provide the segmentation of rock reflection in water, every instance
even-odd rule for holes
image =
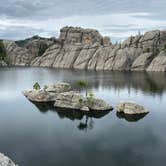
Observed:
[[[98,72],[86,71],[79,71],[80,72],[79,74],[83,80],[87,80],[89,84],[89,89],[94,88],[96,89],[100,87],[109,89],[113,88],[118,90],[121,89],[128,88],[129,91],[132,91],[132,89],[136,90],[140,90],[144,92],[145,93],[152,95],[157,95],[162,96],[162,95],[166,90],[166,83],[165,85],[166,79],[166,73],[161,72],[149,72],[151,73],[143,72],[121,72],[115,71],[109,72],[111,71],[107,71],[101,72],[103,71]],[[70,82],[72,86],[73,87],[77,89],[77,86],[71,82]],[[73,75],[78,73],[78,71],[73,71],[72,72]],[[66,78],[63,79],[66,81],[68,81],[64,79]]]
[[[144,118],[148,113],[138,114],[133,115],[125,114],[122,112],[117,112],[116,114],[119,119],[124,119],[129,122],[135,122],[139,121],[139,120]]]
[[[84,112],[77,110],[68,109],[56,108],[53,107],[53,102],[47,103],[42,103],[32,102],[38,109],[40,112],[45,113],[49,111],[51,111],[56,112],[58,116],[62,119],[65,118],[69,119],[73,121],[75,120],[79,120],[81,121],[77,127],[80,130],[84,130],[86,131],[88,129],[93,129],[94,125],[93,117],[95,119],[99,119],[103,117],[109,113],[111,111],[96,111]]]

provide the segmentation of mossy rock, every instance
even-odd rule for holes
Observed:
[[[4,60],[5,62],[6,58],[6,51],[2,40],[0,40],[0,60]]]

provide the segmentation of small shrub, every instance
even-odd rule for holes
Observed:
[[[150,52],[150,48],[146,48],[143,52],[144,53],[149,53]]]
[[[81,87],[87,87],[88,85],[87,81],[85,80],[81,80],[77,81],[77,84]]]
[[[48,86],[46,85],[44,85],[44,90],[48,88]]]
[[[47,44],[40,44],[39,47],[38,56],[42,56],[48,47]]]
[[[94,94],[92,92],[88,94],[87,101],[89,106],[92,107],[94,103]]]
[[[80,106],[82,107],[83,105],[83,100],[84,99],[80,98],[79,101]]]
[[[77,80],[77,85],[81,88],[85,88],[86,92],[86,96],[87,96],[87,92],[88,82],[85,80],[79,80],[78,82]]]
[[[153,52],[154,56],[157,56],[159,54],[160,50],[157,48],[155,48]]]
[[[164,48],[166,51],[166,45],[165,43]]]
[[[38,82],[37,82],[33,85],[33,89],[38,90],[42,89],[41,88]]]
[[[166,44],[165,44],[162,50],[166,52]]]

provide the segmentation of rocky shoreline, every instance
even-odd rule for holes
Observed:
[[[4,154],[0,153],[0,166],[19,166],[17,165],[10,159],[6,156]]]
[[[166,31],[155,30],[147,32],[143,35],[139,34],[136,36],[132,36],[127,39],[121,43],[112,44],[109,37],[103,37],[97,30],[89,29],[85,29],[77,27],[65,27],[60,30],[60,34],[59,38],[42,38],[38,36],[35,36],[31,38],[19,41],[11,41],[1,40],[0,51],[5,50],[5,56],[1,57],[0,66],[6,66],[7,64],[10,66],[35,66],[44,67],[63,68],[72,69],[95,70],[103,70],[126,71],[166,71]]]

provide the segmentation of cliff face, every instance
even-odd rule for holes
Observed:
[[[42,39],[42,43],[39,37],[34,39],[32,38],[21,43],[20,41],[4,44],[7,51],[7,54],[10,60],[11,64],[16,65],[43,66],[42,67],[69,68],[79,69],[96,70],[117,70],[121,71],[125,70],[144,71],[144,70],[151,71],[166,71],[166,31],[161,31],[157,30],[148,32],[143,35],[138,35],[134,37],[129,37],[128,39],[121,43],[113,45],[108,37],[102,37],[98,31],[90,29],[86,29],[69,27],[65,27],[61,29],[59,39]],[[44,48],[39,55],[39,50],[41,44]]]
[[[3,40],[3,42],[6,52],[7,60],[10,65],[19,66],[29,66],[31,61],[36,57],[38,56],[42,56],[42,55],[48,47],[54,43],[54,39],[50,39],[38,37],[39,36],[35,36],[33,37],[25,40],[17,41],[11,41]]]

